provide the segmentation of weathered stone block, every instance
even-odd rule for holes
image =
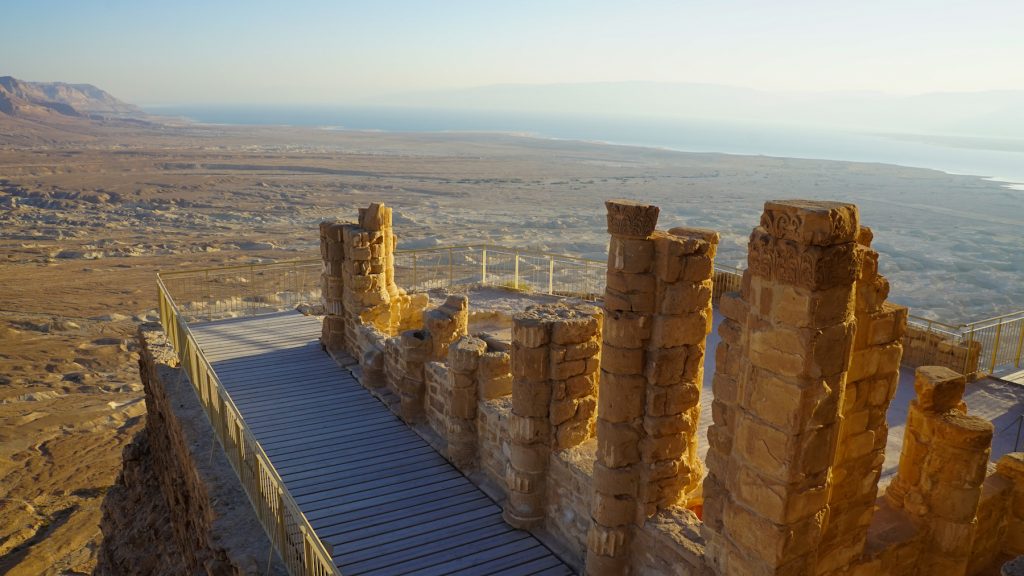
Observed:
[[[533,418],[546,417],[549,412],[549,407],[551,400],[551,387],[546,381],[540,382],[531,382],[526,380],[514,379],[512,385],[512,404],[514,413],[519,415]]]
[[[957,408],[961,401],[965,390],[966,380],[963,375],[943,366],[921,366],[916,369],[914,383],[917,401],[922,410],[934,412],[943,412]]]
[[[654,245],[652,241],[644,239],[633,239],[613,236],[609,244],[608,271],[609,277],[615,273],[636,274],[647,274],[653,270],[655,257]]]
[[[632,238],[647,238],[655,230],[660,210],[657,206],[621,199],[607,200],[605,204],[607,212],[607,227],[608,233],[614,236],[620,236]]]
[[[789,434],[757,421],[747,414],[741,413],[737,415],[736,434],[733,448],[762,475],[785,483],[799,480],[809,476],[818,476],[828,469],[833,460],[837,433],[835,424],[809,429],[798,435]]]
[[[815,291],[826,290],[840,286],[852,286],[859,273],[859,261],[855,256],[853,243],[839,244],[827,246],[813,246],[801,244],[794,241],[775,238],[763,228],[757,228],[752,232],[748,246],[749,273],[764,279]],[[750,302],[762,310],[767,310],[763,302]]]
[[[742,402],[745,408],[765,422],[782,431],[795,434],[807,428],[834,424],[838,420],[841,378],[802,380],[782,377],[765,370],[755,369],[743,391]],[[730,397],[728,386],[730,382],[722,380],[721,384],[726,398]],[[717,399],[719,394],[717,387],[715,393]]]
[[[712,293],[712,283],[710,279],[699,282],[677,282],[661,286],[660,308],[656,311],[660,314],[673,315],[690,313],[699,311],[710,305]]]
[[[608,313],[604,319],[604,332],[603,336],[605,345],[610,345],[622,348],[641,348],[650,337],[652,324],[651,317],[632,312],[614,311]]]
[[[601,392],[598,397],[598,413],[602,419],[615,423],[629,422],[642,416],[645,399],[644,391],[646,386],[646,379],[640,375],[623,375],[604,372]]]
[[[634,427],[627,423],[611,423],[600,417],[597,422],[598,444],[597,452],[599,461],[611,468],[619,468],[637,463],[640,459],[639,446],[640,435]]]
[[[511,364],[513,379],[534,382],[542,382],[547,381],[549,364],[548,359],[548,347],[529,348],[521,346],[518,341],[514,341],[511,356]]]
[[[860,225],[858,208],[853,204],[813,200],[779,200],[766,202],[760,224],[776,238],[796,241],[802,244],[825,246],[837,244],[855,242],[859,234]]]
[[[604,527],[614,527],[627,525],[633,521],[636,509],[636,501],[631,497],[623,495],[610,495],[598,491],[594,493],[592,504],[592,516],[595,522]]]
[[[594,486],[599,488],[602,492],[615,496],[624,496],[635,497],[638,490],[638,475],[634,467],[610,468],[599,462],[595,462],[594,467]]]
[[[543,417],[527,417],[518,415],[513,412],[509,417],[508,426],[509,438],[513,443],[528,444],[547,442],[550,436],[550,427],[546,413]]]
[[[650,351],[647,355],[645,374],[650,383],[660,385],[666,385],[678,382],[685,378],[694,378],[698,362],[692,362],[688,371],[688,361],[691,351],[696,355],[700,355],[701,349],[697,346],[681,346],[673,348],[661,348]]]
[[[645,350],[641,349],[628,349],[606,344],[602,352],[601,361],[602,371],[609,374],[628,375],[643,375],[644,371]]]
[[[687,345],[697,345],[703,343],[712,326],[712,317],[709,307],[696,313],[673,316],[660,315],[654,316],[651,339],[657,346],[669,348]]]
[[[513,379],[510,373],[505,375],[492,377],[487,379],[482,379],[478,378],[478,394],[480,400],[491,400],[512,394],[512,385]]]
[[[484,341],[474,337],[468,336],[464,336],[449,347],[448,364],[452,370],[463,372],[472,372],[476,370],[480,357],[486,352],[487,346]]]

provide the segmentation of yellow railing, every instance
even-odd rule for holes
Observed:
[[[933,355],[947,358],[952,356],[951,352],[955,350],[955,359],[964,366],[950,366],[970,376],[990,375],[1020,370],[1024,361],[1024,310],[1009,314],[963,324],[950,324],[927,318],[911,315],[908,323],[940,340],[940,345],[929,348]]]
[[[248,316],[291,309],[302,303],[314,304],[319,302],[321,297],[321,278],[322,262],[318,259],[302,259],[260,264],[243,265],[161,272],[160,276],[169,292],[174,295],[178,313],[187,322],[207,321],[237,316]]]
[[[162,275],[157,275],[158,298],[161,323],[179,358],[181,369],[185,370],[206,412],[219,441],[238,476],[253,507],[271,542],[293,576],[341,576],[333,561],[330,550],[322,543],[286,487],[270,460],[244,421],[239,411],[222,385],[211,365],[198,345],[184,317],[180,313]]]

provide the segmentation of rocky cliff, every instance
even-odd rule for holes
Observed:
[[[272,548],[252,510],[243,489],[219,445],[189,381],[176,365],[175,355],[156,324],[147,324],[140,328],[140,374],[144,385],[147,410],[147,425],[124,450],[122,470],[114,487],[109,490],[104,501],[102,523],[103,540],[95,575],[144,574],[163,575],[192,574],[225,575],[264,573],[284,574],[285,570],[277,556],[269,553]]]

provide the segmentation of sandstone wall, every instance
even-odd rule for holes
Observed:
[[[233,470],[216,440],[214,433],[190,383],[176,364],[176,357],[157,325],[144,325],[140,330],[140,375],[145,388],[147,415],[146,427],[124,451],[123,470],[104,500],[101,527],[104,537],[95,574],[107,575],[140,574],[192,574],[243,575],[260,573],[287,574],[277,555],[268,555],[271,547]]]
[[[569,449],[551,452],[548,465],[549,475],[546,498],[547,509],[545,515],[544,528],[560,542],[570,556],[570,564],[582,568],[586,557],[587,535],[592,522],[590,514],[592,498],[593,466],[596,454],[596,439],[590,439],[577,446]]]
[[[507,486],[505,478],[510,450],[508,425],[512,410],[511,395],[500,398],[482,401],[478,405],[477,432],[478,436],[479,468],[484,475],[486,482],[500,492],[503,498],[507,493]]]
[[[959,342],[957,338],[951,335],[934,332],[915,325],[908,325],[906,333],[903,338],[903,365],[912,368],[923,366],[943,366],[962,373],[973,374],[979,369],[979,359],[981,347],[980,342],[973,342],[970,346]]]

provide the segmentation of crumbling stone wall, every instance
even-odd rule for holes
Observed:
[[[383,378],[399,396],[402,416],[440,438],[439,448],[462,470],[503,502],[507,521],[535,532],[571,564],[591,574],[762,574],[869,575],[982,574],[1011,555],[1024,553],[1024,454],[1004,456],[993,473],[988,464],[992,425],[968,415],[962,401],[963,377],[935,366],[920,369],[900,469],[887,494],[877,497],[887,431],[885,415],[897,384],[901,353],[908,344],[907,309],[887,303],[888,283],[879,273],[870,230],[860,226],[858,210],[850,204],[793,200],[767,203],[760,224],[750,235],[748,266],[737,293],[716,289],[712,272],[718,236],[712,231],[679,228],[656,232],[658,207],[627,201],[608,201],[610,244],[605,310],[540,307],[514,319],[512,349],[465,333],[467,302],[453,302],[423,315],[419,330],[394,331],[397,305],[361,313],[363,365],[371,365],[365,350],[379,350]],[[707,462],[697,457],[696,439],[706,335],[711,325],[711,300],[719,294],[720,324]],[[374,217],[361,216],[361,224],[389,219],[372,205]],[[379,274],[370,247],[368,274]],[[349,251],[343,227],[341,251],[347,259]]]
[[[960,342],[957,336],[933,331],[917,326],[909,325],[903,340],[904,353],[902,362],[905,366],[913,368],[932,365],[943,366],[959,372],[969,374],[972,381],[980,367],[980,362],[981,343],[977,341],[969,342]]]
[[[533,528],[545,519],[547,470],[551,452],[575,447],[592,436],[597,403],[594,396],[598,371],[602,314],[598,308],[585,305],[544,305],[530,307],[514,317],[512,356],[512,412],[509,422],[510,444],[511,449],[507,475],[508,499],[504,508],[504,517],[509,524],[519,528]]]
[[[904,511],[918,524],[924,535],[924,545],[931,553],[920,555],[919,573],[959,575],[966,574],[970,561],[983,485],[985,481],[993,431],[993,425],[984,419],[968,415],[962,400],[965,387],[965,377],[944,367],[922,367],[917,370],[915,377],[916,398],[911,402],[898,472],[885,494],[891,505]]]
[[[285,568],[272,549],[238,479],[217,442],[216,437],[190,383],[177,365],[177,358],[157,324],[140,326],[140,376],[145,387],[146,426],[125,449],[123,467],[117,481],[104,498],[101,528],[104,535],[95,575],[147,574],[215,574],[219,575],[286,574]]]
[[[831,471],[828,501],[828,516],[823,525],[822,539],[818,552],[818,573],[826,574],[843,569],[863,553],[875,505],[888,435],[886,414],[899,382],[902,346],[901,341],[906,330],[907,308],[886,302],[890,284],[878,271],[878,253],[870,248],[872,234],[869,228],[861,227],[857,237],[856,256],[860,264],[854,293],[856,330],[849,373],[840,399],[839,436]]]
[[[321,222],[320,226],[321,254],[324,261],[322,284],[326,312],[321,339],[322,344],[329,352],[345,351],[359,362],[363,386],[379,387],[386,385],[385,352],[387,338],[404,330],[422,325],[422,313],[428,301],[426,294],[408,295],[394,283],[394,251],[396,240],[392,228],[392,210],[381,203],[374,203],[359,212],[358,223]]]
[[[704,514],[708,561],[717,573],[766,573],[813,574],[829,495],[829,474],[839,430],[839,414],[854,335],[854,283],[859,271],[854,242],[859,229],[858,209],[850,204],[796,201],[766,203],[760,226],[750,234],[747,268],[738,302],[731,303],[730,327],[723,332],[723,341],[737,348],[739,358],[723,365],[725,378],[715,378],[715,432],[709,432],[709,474],[704,486]]]
[[[610,239],[605,307],[606,314],[599,399],[597,460],[594,466],[594,491],[587,563],[589,574],[618,574],[628,567],[633,526],[643,526],[649,516],[685,500],[698,490],[704,469],[697,452],[697,431],[706,337],[712,325],[712,274],[718,235],[709,230],[676,228],[667,233],[655,231],[659,211],[657,207],[619,200],[606,202]]]

